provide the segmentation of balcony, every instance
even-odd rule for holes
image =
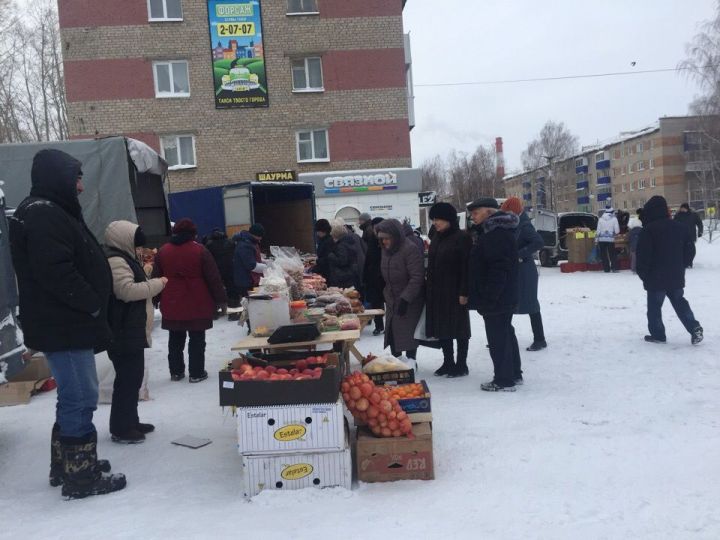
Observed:
[[[611,177],[609,176],[604,176],[602,177],[598,177],[597,180],[597,184],[600,185],[610,185],[611,183]]]
[[[590,204],[590,197],[588,196],[581,196],[577,198],[577,204],[583,205],[584,204]]]
[[[523,188],[527,189],[531,189],[532,187],[532,182],[530,181],[526,181],[522,183]]]
[[[710,171],[712,168],[712,163],[709,161],[694,161],[686,163],[685,172],[689,173],[706,172]]]
[[[589,182],[587,181],[581,181],[576,183],[576,191],[579,191],[585,189],[589,189]]]
[[[597,196],[597,201],[599,202],[603,202],[608,200],[612,198],[611,193],[598,193]]]
[[[575,170],[576,172],[576,174],[584,174],[588,173],[589,169],[588,165],[586,164],[581,166],[576,166]]]
[[[610,167],[611,162],[609,158],[601,161],[596,162],[596,170],[598,170],[609,169]]]
[[[531,201],[532,199],[532,194],[530,193],[527,193],[523,194],[523,200],[527,201]]]

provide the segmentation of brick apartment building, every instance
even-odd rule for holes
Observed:
[[[403,0],[238,0],[231,4],[222,0],[58,0],[71,137],[80,138],[121,134],[140,139],[163,154],[170,165],[169,191],[181,191],[253,180],[259,172],[290,170],[300,172],[405,168],[412,166],[409,131],[413,122],[409,42],[403,31]],[[244,92],[224,92],[235,85],[267,89],[263,98],[253,98],[259,106],[225,107]],[[256,16],[240,24],[221,25],[211,18],[227,13]],[[217,39],[213,33],[241,36],[228,41]]]
[[[717,193],[708,197],[706,182],[701,181],[703,173],[711,164],[695,150],[702,131],[703,117],[663,117],[653,126],[636,132],[624,133],[613,141],[584,148],[579,154],[553,164],[552,169],[556,211],[560,212],[581,211],[597,213],[609,204],[616,208],[633,212],[654,195],[664,196],[672,209],[689,200],[693,208],[702,212],[707,204],[717,203]],[[528,209],[550,208],[549,166],[506,177],[505,182],[506,193],[521,198]],[[716,185],[711,191],[717,191]]]

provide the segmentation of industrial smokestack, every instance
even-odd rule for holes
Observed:
[[[502,137],[497,137],[495,142],[496,150],[496,175],[498,179],[503,179],[505,175],[505,166],[503,148],[503,141]]]

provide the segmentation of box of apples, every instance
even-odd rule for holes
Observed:
[[[219,372],[220,406],[251,407],[255,406],[324,403],[334,403],[338,398],[341,378],[338,355],[334,353],[327,353],[319,355],[306,355],[306,353],[286,353],[281,360],[275,360],[268,357],[262,358],[250,355],[235,359],[223,370]],[[294,355],[298,358],[286,358]]]

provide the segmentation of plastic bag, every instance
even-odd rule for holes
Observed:
[[[414,334],[414,339],[426,342],[437,341],[437,338],[431,337],[426,336],[426,307],[423,307],[420,318],[416,327]]]
[[[410,366],[401,360],[389,354],[386,354],[375,358],[363,366],[362,371],[367,374],[391,372],[394,371],[404,371],[410,369]]]
[[[600,260],[599,248],[596,242],[593,246],[593,247],[588,256],[587,263],[590,264],[595,264],[601,261]]]
[[[295,248],[289,247],[271,246],[270,252],[274,259],[275,264],[281,267],[286,273],[298,272],[302,275],[304,271],[304,266],[299,254]]]
[[[285,296],[289,296],[289,287],[286,278],[286,273],[281,267],[273,263],[269,263],[268,267],[265,271],[264,275],[260,280],[260,284],[261,292],[269,294],[281,294]]]
[[[339,317],[340,330],[344,331],[347,330],[360,330],[360,322],[359,318],[355,315],[346,315]]]
[[[109,359],[106,352],[96,355],[96,367],[98,375],[98,403],[108,404],[112,403],[114,381],[116,374],[113,364]],[[150,400],[148,385],[149,373],[149,369],[145,367],[142,381],[138,397],[139,401],[146,401]]]

